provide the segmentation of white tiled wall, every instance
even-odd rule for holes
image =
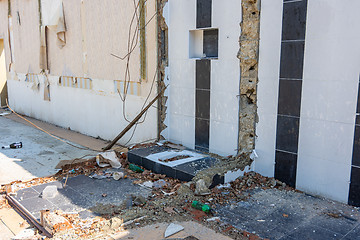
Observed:
[[[259,121],[256,126],[256,133],[257,137],[255,146],[258,157],[255,163],[255,171],[267,176],[274,176],[275,152],[276,126],[278,98],[279,75],[280,61],[281,38],[282,22],[282,0],[262,0],[261,4],[260,29],[259,63],[258,103],[258,113]]]
[[[210,136],[209,147],[211,152],[217,153],[223,155],[236,154],[238,133],[238,111],[239,101],[237,96],[239,92],[240,70],[239,61],[236,56],[239,49],[239,45],[238,41],[240,34],[241,10],[241,0],[213,0],[212,11],[212,28],[219,28],[219,58],[211,61],[211,83],[210,106]],[[189,31],[196,29],[196,0],[170,0],[168,3],[169,19],[166,20],[169,26],[169,73],[170,85],[167,116],[168,129],[166,130],[169,140],[175,142],[180,143],[191,148],[195,148],[195,59],[189,59]]]
[[[302,84],[302,99],[301,106],[296,187],[307,192],[328,197],[338,201],[347,202],[349,187],[356,107],[357,96],[360,68],[360,28],[355,24],[360,22],[360,16],[357,12],[360,8],[360,1],[354,0],[343,1],[333,0],[309,0],[308,5],[304,63],[304,72]],[[258,92],[258,116],[256,150],[259,157],[255,164],[255,170],[269,176],[273,176],[274,169],[278,91],[282,12],[282,0],[263,0],[261,8],[259,77]]]
[[[316,1],[308,1],[307,29],[306,34],[301,114],[299,141],[299,148],[297,178],[297,188],[347,203],[349,186],[354,132],[354,126],[360,68],[360,29],[354,26],[354,22],[360,22],[360,17],[357,12],[360,7],[360,2],[355,0],[349,1],[345,5],[342,1],[330,0],[320,0]]]

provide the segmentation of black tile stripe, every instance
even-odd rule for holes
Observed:
[[[281,48],[280,71],[278,105],[277,127],[276,138],[275,163],[275,177],[293,187],[296,186],[297,155],[298,147],[301,100],[303,71],[304,51],[306,26],[307,4],[307,0],[295,1],[288,1],[284,0],[283,7],[282,39]]]
[[[210,120],[210,90],[211,60],[207,59],[202,59],[200,60],[196,60],[196,86],[195,109],[195,148],[202,151],[208,151],[209,147],[209,142]]]
[[[203,39],[203,53],[205,57],[218,57],[218,29],[212,29],[210,30],[204,30]]]
[[[359,207],[360,205],[360,115],[360,76],[359,79],[359,84],[358,89],[357,104],[356,113],[355,126],[354,135],[353,148],[352,163],[351,174],[350,185],[348,203],[351,205]]]
[[[198,28],[202,28],[211,27],[212,15],[212,0],[197,0],[197,12],[196,27]]]

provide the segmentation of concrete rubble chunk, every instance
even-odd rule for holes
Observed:
[[[41,211],[41,223],[45,229],[49,232],[53,234],[57,232],[60,232],[68,230],[73,228],[72,224],[64,217],[54,212],[46,211]]]
[[[138,206],[144,205],[146,202],[146,201],[145,197],[144,197],[140,195],[136,196],[132,196],[133,200],[132,203],[133,201],[133,205]]]
[[[165,232],[164,237],[166,238],[175,234],[185,229],[184,228],[184,227],[178,224],[171,223],[167,228]]]
[[[196,184],[195,194],[198,195],[209,195],[210,193],[210,191],[206,185],[205,181],[202,179],[201,179],[197,181]]]
[[[57,187],[58,186],[52,185],[46,187],[45,188],[42,192],[42,198],[46,199],[53,198],[57,195],[58,192]]]
[[[20,233],[10,239],[15,240],[33,240],[38,239],[35,235],[35,230],[33,229],[23,229]]]

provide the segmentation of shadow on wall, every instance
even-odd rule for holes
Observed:
[[[4,43],[3,39],[0,39],[0,106],[5,106],[6,104],[7,94],[7,90],[6,73],[6,67],[5,58]]]

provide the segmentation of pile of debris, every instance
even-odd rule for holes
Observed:
[[[223,234],[236,238],[242,238],[244,233],[221,221],[216,216],[216,209],[223,205],[245,200],[251,196],[249,192],[255,189],[262,189],[277,188],[281,190],[294,190],[280,181],[266,177],[254,172],[248,172],[231,183],[215,186],[210,189],[206,186],[207,191],[198,194],[197,188],[206,183],[200,179],[195,182],[185,182],[146,170],[142,167],[131,164],[127,161],[126,153],[120,152],[115,152],[118,163],[116,169],[109,159],[100,155],[86,159],[80,159],[69,161],[64,161],[61,166],[61,170],[53,177],[35,179],[28,182],[15,182],[10,185],[10,191],[15,192],[20,189],[57,180],[61,180],[80,175],[84,175],[98,179],[112,178],[119,181],[126,178],[133,179],[132,183],[152,190],[148,198],[130,195],[128,201],[123,206],[110,205],[98,206],[89,210],[102,214],[98,217],[85,219],[80,218],[78,213],[69,213],[60,211],[50,212],[43,212],[42,223],[57,239],[88,239],[94,237],[101,240],[100,236],[106,236],[128,229],[148,225],[157,222],[166,222],[195,220]],[[206,211],[201,208],[195,209],[194,202],[206,207],[212,211]],[[4,185],[1,190],[6,190]]]

